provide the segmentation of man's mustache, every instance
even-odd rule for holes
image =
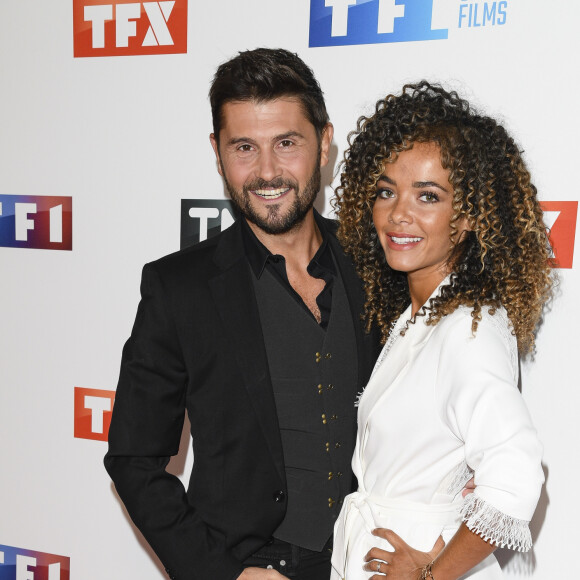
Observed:
[[[254,180],[245,184],[243,189],[246,192],[253,190],[261,189],[265,189],[292,188],[296,191],[298,191],[298,184],[294,181],[282,178],[276,178],[272,180],[268,181],[258,178]]]

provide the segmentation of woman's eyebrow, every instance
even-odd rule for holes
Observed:
[[[419,181],[413,183],[413,187],[418,188],[431,187],[435,187],[440,189],[447,193],[448,193],[448,190],[444,187],[436,182],[430,181]]]

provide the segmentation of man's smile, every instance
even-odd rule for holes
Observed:
[[[289,187],[282,187],[274,189],[256,189],[250,190],[252,194],[256,195],[264,199],[271,200],[276,199],[282,196],[290,191],[292,189]]]

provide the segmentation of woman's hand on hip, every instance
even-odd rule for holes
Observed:
[[[427,564],[433,561],[446,545],[440,535],[430,552],[422,552],[411,547],[393,531],[385,529],[375,529],[372,534],[387,540],[393,548],[393,552],[375,547],[370,550],[365,557],[364,570],[376,573],[368,580],[381,580],[388,576],[389,580],[416,580],[420,577],[422,568]]]

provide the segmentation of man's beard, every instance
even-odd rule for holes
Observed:
[[[243,185],[242,192],[235,190],[224,176],[224,181],[230,197],[242,216],[268,234],[281,234],[286,233],[300,224],[313,206],[316,197],[320,189],[321,179],[320,163],[317,161],[315,170],[302,191],[299,190],[299,184],[292,180],[278,178],[268,181],[259,178]],[[294,202],[285,212],[281,214],[281,205],[274,202],[266,206],[267,216],[263,217],[257,213],[251,204],[251,190],[264,189],[269,188],[276,189],[283,188],[292,188],[296,195]]]

